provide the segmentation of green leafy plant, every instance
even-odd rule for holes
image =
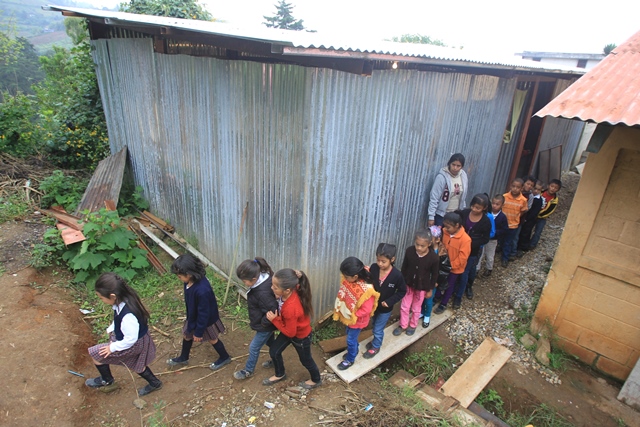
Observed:
[[[476,402],[499,417],[504,417],[505,413],[504,406],[504,402],[502,398],[495,389],[488,389],[481,392],[476,399]]]
[[[39,190],[44,193],[41,200],[41,205],[48,208],[53,205],[60,205],[68,212],[74,211],[78,205],[87,186],[87,181],[76,177],[69,176],[65,176],[63,172],[59,170],[55,170],[49,177],[47,177],[40,183]]]
[[[132,279],[136,274],[149,266],[145,251],[137,247],[137,236],[120,223],[120,220],[116,211],[108,211],[103,208],[99,212],[87,214],[84,219],[85,223],[82,231],[87,240],[71,245],[62,256],[63,260],[67,262],[69,267],[75,274],[75,281],[85,283],[92,289],[94,282],[102,272],[109,271],[115,272],[127,280]]]
[[[0,224],[9,221],[22,219],[26,217],[31,209],[30,204],[22,194],[17,193],[4,197],[0,197]]]
[[[321,341],[338,337],[344,335],[345,331],[344,325],[338,322],[331,320],[326,322],[314,331],[313,338],[314,345]]]
[[[34,97],[30,95],[19,94],[12,96],[8,94],[4,94],[4,102],[0,103],[0,151],[5,152],[18,157],[24,157],[35,154],[38,150],[38,145],[42,135],[42,130],[37,123],[37,103]]]
[[[143,188],[139,186],[126,185],[128,186],[123,186],[118,203],[118,212],[121,216],[136,215],[138,211],[149,210],[149,202],[143,197]]]
[[[509,414],[505,421],[508,424],[514,426],[525,426],[530,424],[536,427],[572,427],[573,425],[563,417],[553,408],[545,404],[540,404],[540,405],[532,409],[530,413],[524,414],[513,412]]]

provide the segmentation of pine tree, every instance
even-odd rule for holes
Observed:
[[[275,6],[277,10],[276,15],[271,17],[263,16],[266,20],[263,24],[270,28],[275,28],[299,31],[304,30],[303,20],[297,20],[292,16],[293,5],[284,0],[280,0]]]

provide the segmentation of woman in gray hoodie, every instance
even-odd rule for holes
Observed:
[[[447,166],[441,169],[436,177],[430,193],[430,198],[428,208],[428,226],[436,225],[442,227],[443,218],[446,213],[466,208],[465,195],[468,188],[468,180],[466,172],[462,169],[465,163],[465,159],[464,155],[460,153],[455,153],[449,160]]]

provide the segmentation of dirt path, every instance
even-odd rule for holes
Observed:
[[[36,223],[14,222],[0,225],[1,238],[0,263],[6,271],[0,276],[0,287],[4,297],[0,303],[0,411],[0,426],[157,426],[159,421],[172,426],[221,426],[225,421],[229,427],[286,425],[293,427],[313,425],[339,425],[328,421],[358,421],[361,426],[375,425],[382,419],[388,419],[388,427],[403,414],[394,397],[372,373],[348,386],[337,380],[333,374],[324,372],[324,386],[303,396],[291,397],[285,393],[286,388],[306,379],[308,374],[300,364],[292,347],[285,352],[288,380],[273,387],[265,387],[260,382],[272,372],[259,367],[254,377],[244,381],[233,380],[232,373],[243,366],[252,333],[236,322],[227,319],[228,333],[222,339],[232,355],[240,358],[215,374],[206,367],[215,357],[213,349],[205,344],[193,347],[191,369],[175,373],[167,370],[165,360],[177,353],[180,340],[179,325],[166,327],[169,337],[153,332],[158,348],[158,358],[151,367],[165,383],[163,389],[148,396],[146,407],[141,410],[134,408],[135,388],[143,385],[142,380],[121,367],[114,367],[113,372],[121,388],[108,394],[85,388],[83,378],[68,374],[69,369],[91,376],[97,375],[85,348],[96,342],[60,276],[50,272],[42,274],[25,267],[30,245],[41,236],[43,227]],[[535,371],[523,369],[518,363],[508,363],[488,386],[497,390],[504,399],[506,409],[529,408],[544,403],[558,410],[576,426],[640,426],[639,413],[615,400],[620,384],[610,383],[576,364],[561,375],[562,385],[552,385]],[[445,328],[441,327],[383,365],[381,369],[391,368],[410,353],[423,351],[434,344],[442,345],[451,355],[457,351]],[[330,357],[314,346],[314,357],[321,370],[325,370],[324,359]],[[346,408],[355,415],[338,417]],[[367,403],[373,403],[373,411],[363,412]],[[264,407],[265,402],[275,403],[275,409]]]

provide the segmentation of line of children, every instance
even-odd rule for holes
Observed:
[[[444,285],[447,281],[450,270],[450,265],[445,247],[441,240],[442,230],[439,226],[434,226],[428,227],[432,237],[432,243],[430,249],[439,257],[439,267],[434,290],[433,288],[430,296],[425,295],[422,306],[421,315],[422,319],[422,328],[429,328],[433,306],[434,298],[436,294],[436,287]],[[418,247],[416,244],[416,250]]]
[[[380,294],[374,288],[369,270],[362,261],[355,257],[348,257],[340,264],[341,284],[334,305],[333,319],[346,325],[346,331],[347,351],[342,362],[338,365],[338,369],[345,370],[352,366],[358,353],[358,338],[362,329],[368,325],[370,318],[376,310]]]

